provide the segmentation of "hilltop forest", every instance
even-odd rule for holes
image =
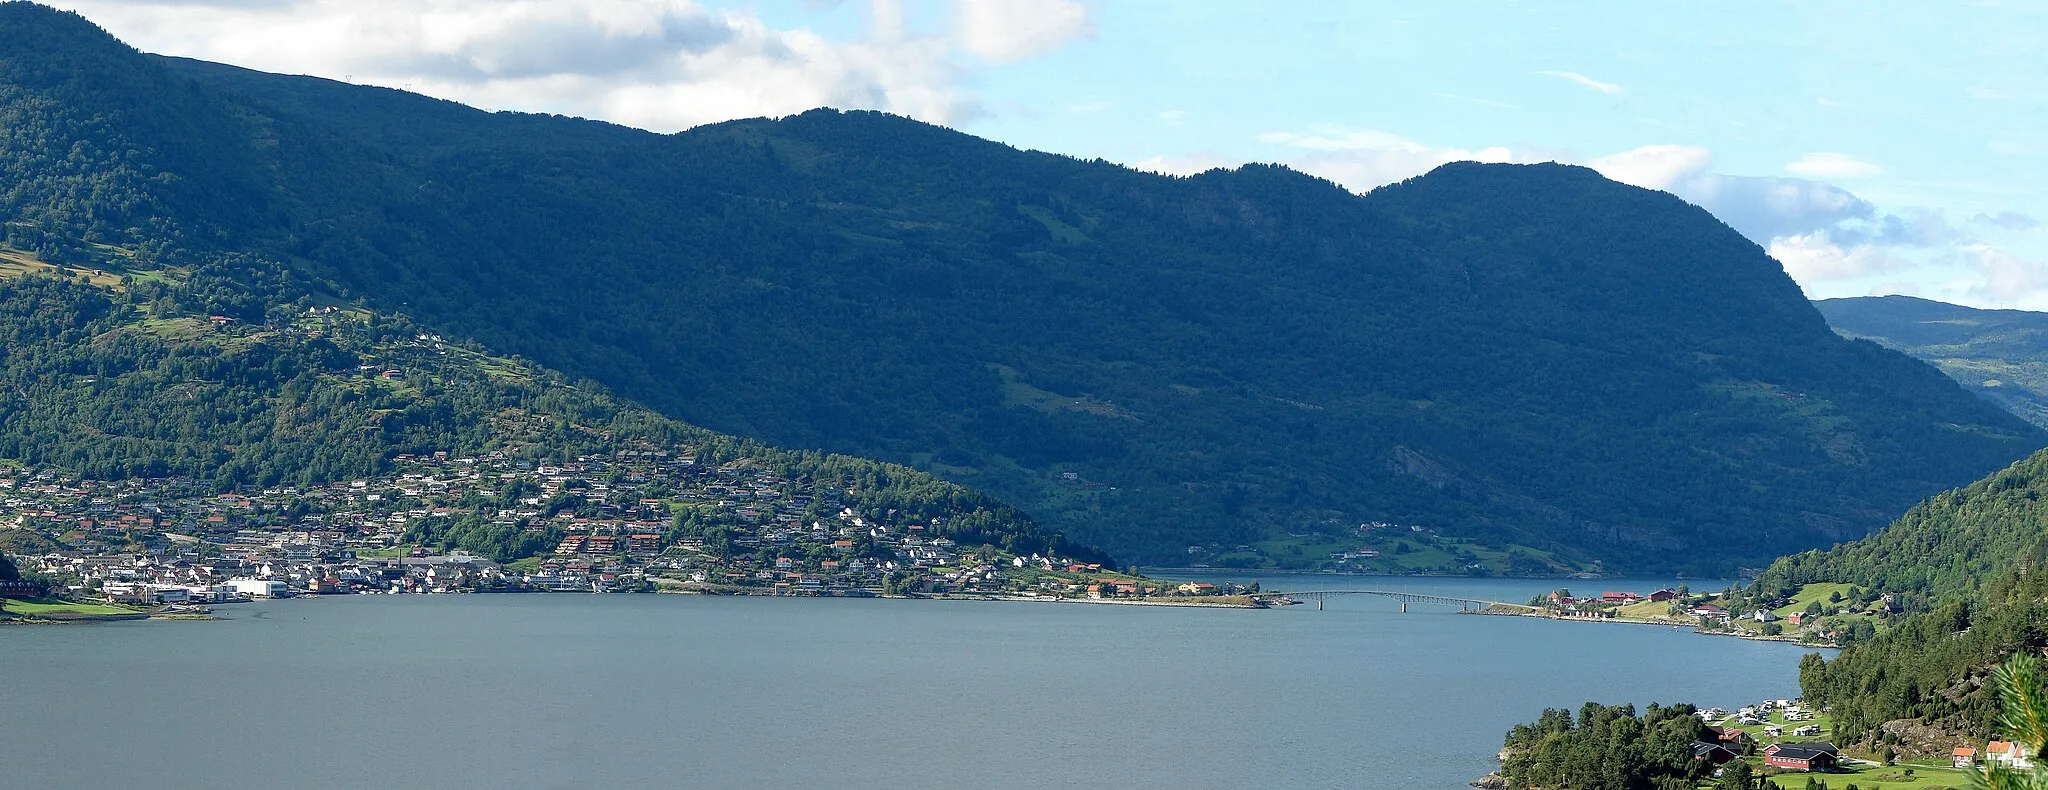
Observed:
[[[675,419],[785,447],[815,447],[905,464],[1011,501],[1046,527],[1146,564],[1304,565],[1356,538],[1361,523],[1397,523],[1611,570],[1721,572],[1870,532],[1925,495],[1975,479],[2047,443],[2048,436],[1898,352],[1836,336],[1773,259],[1708,214],[1669,195],[1616,184],[1580,167],[1457,164],[1362,197],[1283,167],[1255,166],[1179,179],[1006,146],[898,117],[828,110],[659,135],[575,118],[486,112],[398,91],[139,54],[73,14],[8,2],[0,12],[0,220],[6,243],[42,262],[135,282],[176,281],[164,310],[272,324],[308,303],[356,305],[590,381]],[[14,455],[71,454],[106,469],[127,461],[51,444],[70,435],[53,423],[9,433]],[[165,444],[171,463],[264,477],[263,464]],[[341,469],[374,463],[372,449],[278,449],[302,463]],[[205,418],[223,429],[270,416],[222,410]]]

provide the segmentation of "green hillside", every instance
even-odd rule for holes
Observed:
[[[2048,576],[2039,571],[2048,561],[2048,451],[2043,451],[1969,486],[1932,496],[1885,529],[1855,542],[1783,558],[1764,571],[1756,583],[1723,601],[1737,612],[1768,606],[1785,615],[1809,605],[1863,607],[1867,614],[1838,620],[1845,627],[1860,618],[1876,624],[1875,629],[1843,631],[1853,642],[1831,661],[1812,654],[1802,665],[1801,682],[1806,701],[1832,709],[1838,740],[1874,751],[1887,744],[1908,755],[1944,758],[1951,739],[1980,742],[1989,736],[1997,700],[1982,686],[1989,669],[2014,651],[2048,648]],[[1832,614],[1820,623],[1839,622]]]
[[[1718,571],[1862,535],[1931,493],[1975,479],[2048,442],[2047,436],[1901,354],[1835,336],[1773,259],[1698,208],[1573,167],[1454,165],[1363,197],[1285,168],[1255,166],[1179,179],[1005,146],[901,118],[826,110],[659,135],[569,118],[484,112],[399,92],[137,54],[75,16],[15,2],[0,6],[0,215],[10,243],[51,262],[133,273],[182,271],[194,311],[263,324],[305,298],[360,303],[602,385],[677,419],[783,446],[818,447],[913,465],[1016,503],[1043,524],[1144,563],[1312,564],[1332,546],[1369,544],[1360,525],[1381,522],[1618,569]]]
[[[1902,296],[1887,296],[1819,300],[1815,305],[1838,332],[1853,337],[1868,338],[1931,363],[1970,390],[2039,426],[2048,427],[2048,314],[2017,310],[1985,310]]]
[[[300,301],[286,318],[250,324],[189,311],[203,291],[186,282],[134,276],[111,288],[40,273],[0,279],[0,459],[100,480],[178,477],[210,480],[218,491],[283,485],[307,487],[393,473],[395,457],[440,453],[458,457],[498,453],[532,464],[571,461],[582,455],[640,451],[676,453],[713,466],[742,460],[862,510],[918,521],[962,543],[1103,559],[1099,553],[1041,529],[1016,509],[912,469],[844,456],[779,450],[682,424],[612,397],[590,382],[573,382],[529,362],[493,356],[475,345],[429,335],[403,317]],[[544,550],[554,543],[514,529],[464,546],[509,561]],[[0,581],[14,569],[0,561]]]
[[[1903,594],[1907,609],[1923,609],[1935,603],[1969,598],[1982,587],[2012,569],[2022,556],[2048,533],[2048,453],[2039,453],[1970,486],[1936,495],[1912,509],[1891,526],[1864,539],[1822,551],[1811,551],[1778,560],[1759,577],[1760,588],[1787,592],[1807,583],[1830,582],[1853,584],[1872,591]]]

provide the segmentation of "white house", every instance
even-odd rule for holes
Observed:
[[[2024,770],[2032,766],[2024,743],[2001,741],[1991,741],[1984,751],[1984,762]]]
[[[251,579],[233,579],[228,583],[238,594],[253,598],[281,598],[289,596],[288,589],[284,581]]]

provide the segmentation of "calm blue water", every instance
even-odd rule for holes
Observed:
[[[1490,770],[1504,729],[1552,705],[1686,700],[1724,706],[1796,694],[1797,648],[1642,626],[1471,616],[1359,597],[1269,611],[976,602],[558,595],[333,597],[222,607],[227,620],[0,628],[0,783],[12,787],[260,788],[289,787],[909,787],[1044,788],[1084,784],[1139,788],[1457,788]],[[1516,601],[1556,586],[1547,582],[1281,577],[1263,580],[1271,588],[1388,587]]]

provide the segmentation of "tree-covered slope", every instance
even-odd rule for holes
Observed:
[[[97,285],[32,271],[0,280],[0,460],[102,480],[177,477],[211,480],[223,492],[243,487],[307,486],[391,474],[398,455],[474,457],[496,452],[532,464],[565,463],[587,454],[662,452],[710,465],[745,462],[795,482],[805,494],[911,520],[970,545],[991,544],[1013,551],[1102,556],[1040,528],[1015,508],[909,468],[838,455],[784,451],[681,424],[530,363],[489,355],[477,346],[425,333],[403,317],[299,302],[287,318],[248,324],[188,312],[201,290],[170,275]],[[500,559],[513,559],[553,545],[535,534],[520,544],[491,548]]]
[[[2048,545],[2048,451],[2043,451],[1973,484],[1928,498],[1887,528],[1854,542],[1782,558],[1727,603],[1740,612],[1788,599],[1808,584],[1848,584],[1866,599],[1891,603],[1877,608],[1882,625],[1827,662],[1813,654],[1802,664],[1801,683],[1807,701],[1831,708],[1841,743],[1860,743],[1873,750],[1886,743],[1910,754],[1940,758],[1950,747],[1989,738],[1997,700],[1983,685],[1991,668],[2015,651],[2048,646]]]
[[[1918,731],[1903,724],[1928,725],[1968,742],[1988,738],[1997,701],[1984,682],[1992,667],[2016,651],[2048,649],[2048,523],[2048,452],[2043,452],[1973,485],[1933,497],[1890,527],[1865,539],[1828,550],[1785,558],[1768,569],[1754,589],[1767,596],[1810,582],[1846,582],[1895,596],[1904,612],[1871,638],[1851,645],[1830,662],[1811,655],[1802,666],[1801,681],[1807,700],[1831,707],[1840,736],[1847,741],[1888,742],[1938,756],[1948,743],[1906,736]]]
[[[1970,390],[2039,426],[2048,427],[2048,314],[2018,310],[1986,310],[1903,296],[1821,299],[1815,305],[1837,331],[1852,337],[1867,338],[1931,363]]]
[[[816,446],[908,463],[1014,501],[1046,524],[1144,561],[1299,562],[1285,550],[1347,539],[1362,522],[1396,522],[1628,568],[1720,570],[1864,534],[1926,495],[1982,476],[2048,440],[1905,355],[1835,336],[1773,260],[1698,208],[1573,167],[1455,165],[1363,197],[1284,168],[1256,166],[1178,179],[1009,147],[901,118],[826,110],[659,135],[566,118],[484,112],[403,93],[137,54],[75,17],[20,3],[0,5],[0,218],[14,243],[59,260],[188,268],[219,312],[250,321],[293,294],[325,291],[584,377],[689,422],[789,446]]]
[[[1837,737],[1844,742],[1913,744],[1912,729],[1901,724],[1927,725],[1956,737],[1955,745],[1979,743],[1993,735],[1992,718],[1999,702],[1985,683],[1992,668],[2015,652],[2048,649],[2048,576],[2038,571],[2048,552],[2038,546],[2014,558],[2027,560],[2032,568],[2023,574],[2015,565],[1969,595],[1937,604],[1934,608],[1905,618],[1868,641],[1852,645],[1831,661],[1811,653],[1801,665],[1801,688],[1807,701],[1833,711]],[[1936,741],[1939,748],[1910,750],[1927,757],[1942,757],[1950,744]]]
[[[1897,522],[1866,538],[1827,549],[1805,552],[1778,560],[1758,578],[1762,588],[1781,591],[1816,582],[1850,583],[1869,590],[1909,596],[1908,608],[1920,609],[1936,603],[1970,598],[1984,586],[2012,570],[2031,548],[2048,536],[2048,451],[2029,457],[1972,485],[1937,494],[1908,511]]]

